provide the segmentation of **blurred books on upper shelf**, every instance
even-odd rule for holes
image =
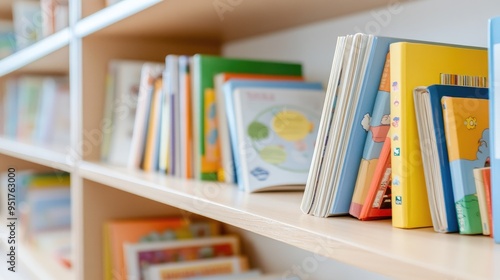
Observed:
[[[25,75],[8,79],[6,83],[5,93],[2,106],[3,108],[3,134],[5,137],[36,144],[40,144],[46,147],[62,150],[69,144],[70,115],[69,84],[68,78],[63,76],[59,77]]]
[[[443,116],[446,140],[446,144],[448,148],[448,153],[452,183],[458,220],[459,232],[462,234],[482,234],[482,225],[473,171],[474,168],[478,168],[485,167],[490,165],[489,134],[489,127],[488,100],[482,99],[451,97],[446,96],[441,99],[443,110]]]
[[[17,50],[23,49],[35,43],[40,40],[53,34],[65,28],[69,25],[69,15],[68,0],[42,0],[38,1],[30,0],[17,0],[12,2],[12,22],[8,22],[4,20],[0,20],[0,58],[4,57]]]
[[[489,71],[490,103],[490,125],[491,131],[490,135],[491,139],[491,145],[490,149],[491,155],[491,186],[493,226],[492,227],[494,232],[493,236],[496,243],[500,243],[500,234],[495,234],[500,228],[500,120],[500,64],[500,17],[496,17],[489,20],[489,36],[488,40],[489,54]]]
[[[16,49],[16,42],[14,28],[13,23],[12,21],[4,20],[0,20],[0,59],[1,59],[8,56],[13,53]]]

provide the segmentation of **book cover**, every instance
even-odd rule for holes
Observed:
[[[120,166],[126,166],[128,160],[131,147],[131,142],[134,126],[140,83],[141,70],[144,63],[143,61],[114,60],[109,63],[108,82],[109,82],[106,94],[104,117],[104,121],[109,129],[103,129],[103,143],[101,147],[101,157],[103,161]]]
[[[460,234],[482,234],[482,228],[479,208],[473,173],[473,168],[484,167],[490,165],[488,100],[483,99],[448,97],[442,97],[443,115],[446,140],[450,165],[450,169]]]
[[[234,275],[234,279],[242,279],[242,277],[238,278],[239,274],[248,270],[249,265],[247,257],[239,256],[235,256],[231,257],[226,257],[210,259],[206,259],[154,265],[149,266],[146,270],[145,274],[149,280],[189,279],[213,275],[218,279],[226,279],[224,275]]]
[[[141,69],[140,78],[140,84],[133,126],[133,130],[130,147],[130,152],[128,157],[127,166],[130,168],[141,169],[143,164],[146,142],[149,121],[149,117],[152,103],[154,88],[154,81],[159,77],[160,77],[165,67],[164,63],[144,63]],[[167,155],[161,154],[159,159],[164,160]],[[163,104],[164,109],[167,105]]]
[[[162,121],[161,138],[160,142],[162,147],[161,153],[162,155],[167,154],[166,161],[161,163],[163,166],[159,169],[163,172],[166,172],[170,175],[176,176],[180,175],[180,161],[181,161],[179,153],[180,149],[180,113],[181,115],[180,106],[179,79],[179,56],[175,55],[167,55],[165,61],[166,66],[163,78],[164,80],[163,90],[164,98],[169,100],[164,101],[167,105],[162,108]],[[164,150],[168,148],[168,152]]]
[[[3,99],[3,118],[4,123],[3,132],[6,137],[11,138],[15,138],[17,134],[18,120],[18,110],[19,94],[18,96],[19,78],[11,78],[6,81],[4,98]]]
[[[104,271],[104,279],[110,280],[115,279],[127,279],[127,269],[123,247],[125,243],[144,243],[198,237],[217,236],[220,232],[220,228],[218,222],[194,222],[190,223],[186,220],[180,217],[172,217],[170,218],[140,219],[134,220],[120,220],[107,222],[104,226],[104,231],[106,234],[104,244],[108,244],[109,248],[103,248],[104,254],[108,254],[104,259],[108,259],[111,265],[107,266],[108,270]]]
[[[392,215],[392,211],[391,181],[391,155],[390,157],[391,149],[391,137],[386,137],[385,141],[376,164],[372,179],[369,186],[365,199],[362,204],[359,214],[357,218],[361,220],[369,220],[385,218],[390,218]]]
[[[349,214],[360,219],[360,215],[369,190],[374,177],[377,164],[381,151],[390,129],[390,98],[389,94],[390,88],[390,55],[387,54],[383,72],[380,82],[379,90],[377,94],[372,112],[365,114],[361,124],[368,134],[365,141],[363,153],[360,164],[357,178],[353,193]]]
[[[500,17],[490,19],[489,24],[489,36],[488,41],[489,53],[489,66],[490,74],[489,78],[490,92],[490,126],[493,132],[490,134],[491,140],[491,189],[493,224],[493,232],[500,230],[500,120],[500,97],[496,96],[500,94]],[[500,234],[494,234],[495,243],[500,243]]]
[[[302,68],[299,63],[279,62],[226,58],[214,56],[197,54],[193,58],[193,67],[192,71],[193,77],[193,109],[196,114],[193,121],[194,127],[194,155],[195,177],[198,179],[214,181],[218,179],[218,174],[222,166],[221,158],[208,159],[206,156],[206,147],[215,143],[218,137],[217,133],[207,133],[205,125],[211,123],[206,121],[206,117],[211,117],[209,112],[205,111],[206,104],[205,97],[206,90],[214,90],[214,78],[216,74],[224,72],[287,75],[291,75],[302,76]],[[215,111],[215,102],[213,108]]]
[[[238,182],[238,178],[241,178],[240,167],[241,148],[243,148],[243,143],[238,138],[236,131],[236,112],[234,109],[234,93],[237,88],[250,88],[289,89],[293,89],[300,90],[298,89],[311,90],[323,90],[321,83],[317,82],[287,81],[277,81],[247,80],[233,79],[226,82],[223,87],[225,104],[231,148],[234,153],[232,153],[234,166],[234,176],[236,176],[235,181]]]
[[[127,263],[127,275],[129,280],[147,279],[145,276],[145,270],[149,267],[153,265],[163,264],[175,262],[187,262],[201,259],[216,258],[221,258],[235,256],[240,253],[239,240],[237,236],[229,235],[216,237],[198,238],[187,240],[178,240],[143,243],[124,243],[125,258]]]
[[[220,181],[224,181],[227,183],[235,183],[237,179],[233,159],[233,152],[230,141],[228,119],[227,121],[226,102],[224,92],[224,83],[232,79],[245,80],[251,80],[256,81],[260,80],[299,81],[304,79],[299,76],[271,75],[240,73],[221,73],[216,75],[214,79],[217,108],[218,132],[221,149],[222,171]]]
[[[241,153],[239,157],[239,173],[238,184],[240,188],[248,192],[252,192],[268,190],[303,189],[306,182],[315,145],[321,109],[323,107],[324,95],[324,90],[260,88],[239,88],[233,93],[235,118],[236,140],[239,144]]]
[[[441,97],[446,96],[455,97],[488,98],[488,89],[484,88],[463,86],[443,85],[438,84],[425,87],[419,87],[414,90],[414,101],[417,125],[422,155],[422,161],[432,220],[435,231],[440,232],[454,232],[458,231],[457,217],[449,164],[448,153],[444,131],[443,114],[441,103]]]
[[[400,42],[390,45],[391,61],[391,133],[392,140],[392,191],[393,195],[392,216],[393,227],[413,228],[433,226],[429,206],[415,113],[413,91],[417,86],[437,84],[441,82],[441,74],[469,76],[476,77],[487,77],[487,53],[485,49],[460,46],[449,46],[432,44]]]
[[[489,220],[488,215],[488,208],[486,196],[486,186],[484,182],[483,170],[490,167],[484,167],[480,168],[473,168],[473,174],[479,209],[481,222],[482,226],[482,235],[491,235]]]

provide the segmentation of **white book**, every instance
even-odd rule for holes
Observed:
[[[110,83],[112,86],[108,88],[106,100],[105,115],[104,122],[111,124],[108,128],[103,130],[103,159],[107,162],[115,165],[126,166],[128,161],[131,147],[131,141],[133,132],[140,85],[141,72],[144,61],[115,60],[110,63]]]
[[[239,151],[241,181],[238,177],[240,188],[248,192],[253,192],[267,190],[303,189],[306,182],[313,154],[325,94],[323,90],[260,88],[239,88],[234,91],[234,109],[236,121],[236,133],[238,141],[243,149]]]

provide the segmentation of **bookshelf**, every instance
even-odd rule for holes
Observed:
[[[7,77],[20,73],[65,73],[70,75],[71,91],[71,147],[46,147],[0,138],[0,166],[4,171],[10,164],[19,169],[60,170],[71,172],[72,214],[73,269],[68,270],[47,265],[28,247],[19,254],[27,266],[42,271],[51,279],[102,279],[102,222],[111,218],[158,216],[169,214],[199,215],[223,222],[230,231],[239,231],[250,240],[268,245],[246,244],[254,263],[264,264],[265,272],[280,273],[311,258],[338,269],[338,262],[354,267],[353,274],[408,279],[493,279],[500,278],[500,246],[494,244],[492,239],[480,236],[468,236],[437,234],[430,229],[404,230],[392,228],[389,221],[361,222],[348,217],[324,219],[303,215],[299,208],[302,193],[278,193],[244,194],[231,185],[177,179],[162,175],[129,170],[99,163],[101,124],[104,110],[105,76],[108,62],[113,58],[163,61],[166,54],[173,53],[193,54],[199,52],[216,54],[225,53],[238,53],[238,42],[255,36],[335,18],[342,18],[352,13],[385,7],[391,3],[387,1],[289,1],[285,0],[221,1],[234,3],[221,21],[213,5],[219,1],[195,0],[190,1],[178,0],[125,0],[107,8],[104,0],[70,0],[70,27],[0,61],[0,85]],[[9,18],[12,1],[1,1],[0,6],[0,18]],[[330,66],[334,46],[325,46],[323,64]],[[268,43],[273,49],[262,56],[279,53],[288,46]],[[330,274],[318,268],[314,275],[314,279],[328,279]],[[303,47],[316,47],[314,41],[295,39]],[[292,259],[283,256],[297,253],[298,258]],[[327,70],[317,75],[327,76]],[[376,274],[363,274],[365,270]],[[248,52],[248,56],[260,56]]]

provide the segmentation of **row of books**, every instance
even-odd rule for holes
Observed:
[[[181,217],[167,217],[163,218],[149,218],[126,220],[114,220],[104,223],[104,255],[105,271],[104,279],[152,280],[187,279],[265,279],[259,269],[250,269],[247,257],[243,255],[240,246],[240,239],[237,235],[223,234],[220,223],[208,220],[191,221]]]
[[[0,20],[0,58],[5,57],[16,51],[24,48],[68,26],[69,22],[68,0],[19,0],[12,2],[12,21],[6,20]]]
[[[3,98],[2,111],[3,120],[0,125],[3,131],[5,137],[52,147],[67,147],[69,143],[70,117],[69,82],[67,77],[39,76],[26,75],[8,79],[6,83],[5,93]]]
[[[66,267],[71,267],[71,211],[70,188],[70,177],[68,173],[58,172],[51,172],[49,173],[26,170],[16,172],[15,204],[14,208],[2,207],[2,211],[8,211],[1,214],[7,217],[15,217],[19,219],[21,241],[50,258],[52,258]],[[0,195],[5,202],[9,193],[9,189],[6,185],[2,185]],[[8,173],[1,174],[3,184],[8,182]]]
[[[324,97],[324,92],[320,83],[303,81],[301,64],[294,63],[236,59],[205,55],[186,56],[168,55],[165,64],[139,61],[112,61],[109,66],[109,74],[104,121],[111,129],[105,130],[102,145],[102,160],[114,164],[151,171],[158,171],[177,177],[237,183],[245,191],[256,191],[268,188],[288,186],[303,188],[306,180],[313,151]]]
[[[490,166],[490,136],[488,92],[488,50],[480,48],[448,45],[360,34],[338,37],[316,148],[301,207],[304,213],[324,217],[350,214],[362,220],[387,217],[392,217],[393,227],[412,228],[433,226],[437,232],[459,232],[463,234],[490,234],[488,223],[488,203],[483,204],[484,210],[480,212],[476,190],[485,188],[475,185],[474,170]],[[491,204],[495,205],[494,184],[493,179]],[[489,178],[484,176],[483,181],[488,182]]]

